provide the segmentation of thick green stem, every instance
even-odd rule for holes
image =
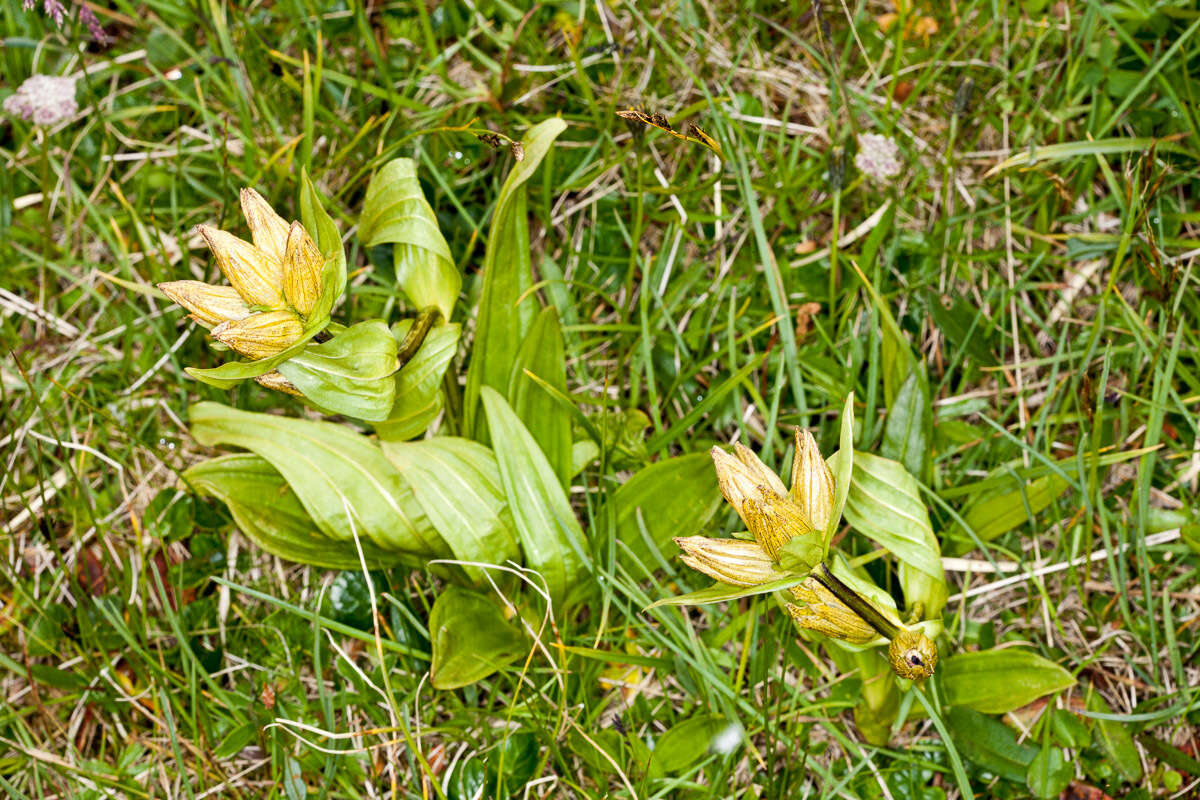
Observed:
[[[901,629],[889,620],[871,603],[835,576],[826,564],[822,563],[812,576],[886,639],[891,640],[901,633]]]
[[[427,308],[418,314],[412,327],[401,342],[398,349],[398,356],[401,366],[408,362],[416,353],[423,343],[428,333],[440,315],[439,311],[435,308]]]

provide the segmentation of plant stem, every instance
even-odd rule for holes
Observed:
[[[427,308],[419,313],[413,325],[399,346],[398,351],[398,358],[402,366],[414,356],[423,343],[429,331],[440,315],[439,311],[435,308]]]
[[[835,576],[826,564],[822,562],[812,576],[886,639],[891,640],[901,633],[901,629],[889,620],[871,603]]]

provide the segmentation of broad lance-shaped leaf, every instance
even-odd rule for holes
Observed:
[[[616,550],[617,560],[631,569],[641,565],[634,574],[640,576],[643,570],[653,571],[657,563],[652,558],[652,548],[666,559],[679,551],[671,539],[698,534],[720,506],[722,500],[709,453],[701,452],[662,460],[643,468],[612,493],[597,515],[603,525],[610,513],[614,516],[617,544]],[[643,535],[643,525],[650,542]]]
[[[482,273],[482,286],[473,351],[463,398],[465,429],[474,439],[482,440],[485,435],[478,413],[481,389],[488,385],[506,395],[513,362],[532,323],[537,301],[528,290],[532,284],[530,247],[524,183],[530,178],[549,150],[554,140],[567,126],[563,120],[554,118],[546,120],[529,130],[523,142],[525,158],[514,165],[499,195],[489,230]]]
[[[964,706],[983,713],[1006,713],[1046,695],[1061,691],[1074,685],[1076,680],[1067,670],[1031,651],[1018,648],[959,653],[946,659],[939,670],[947,704],[954,706]]]
[[[462,282],[462,277],[454,263],[449,247],[438,226],[435,213],[422,193],[414,162],[408,158],[396,158],[384,165],[372,179],[368,187],[359,226],[359,236],[366,248],[389,243],[394,244],[396,283],[417,308],[437,307],[445,319],[450,319]]]
[[[504,489],[523,548],[527,565],[543,575],[553,602],[560,604],[571,594],[586,586],[580,583],[585,573],[583,565],[584,535],[562,486],[549,463],[531,435],[502,396],[490,387],[484,387],[481,393]]]
[[[702,713],[676,724],[660,736],[654,749],[652,759],[667,773],[675,773],[685,769],[701,759],[714,747],[723,749],[721,739],[730,734],[737,735],[735,741],[741,742],[743,729],[739,723],[728,719],[722,715]]]
[[[299,202],[302,224],[313,239],[326,260],[322,272],[322,293],[320,299],[309,319],[328,319],[333,306],[343,293],[347,281],[345,252],[336,226],[324,207],[322,199],[306,170],[302,170]]]
[[[566,367],[563,341],[556,311],[548,306],[536,318],[517,355],[510,380],[508,395],[511,406],[533,435],[565,489],[570,486],[572,441],[571,428],[571,412],[541,383],[557,391],[562,398],[566,396]]]
[[[902,465],[897,462],[860,451],[854,454],[854,467],[850,489],[844,512],[847,519],[855,528],[894,554],[897,558],[937,580],[944,580],[939,546],[930,524],[926,507],[921,500],[917,483]]]
[[[454,437],[438,437],[414,442],[383,442],[383,453],[399,470],[411,486],[421,507],[459,560],[496,564],[520,560],[520,548],[510,512],[507,505],[495,456],[489,449],[473,441]],[[463,567],[476,584],[483,581],[483,571],[477,567]]]
[[[386,419],[374,425],[382,441],[402,441],[414,438],[424,432],[442,408],[442,394],[440,388],[444,373],[455,355],[462,327],[455,323],[442,325],[431,329],[422,345],[395,377],[396,385],[395,401]],[[393,325],[392,334],[397,342],[404,340],[413,322],[409,319]]]
[[[787,589],[803,582],[808,576],[803,574],[788,574],[780,579],[750,587],[738,586],[716,582],[708,587],[682,595],[662,598],[647,606],[647,610],[663,606],[702,605],[710,604]]]
[[[1071,486],[1070,481],[1057,474],[1041,476],[1027,484],[1020,484],[1009,489],[987,493],[973,501],[963,515],[964,522],[973,530],[980,541],[987,542],[1029,521],[1031,513],[1036,514],[1042,511]],[[958,553],[969,551],[975,547],[974,540],[961,525],[956,525],[951,551]]]
[[[327,342],[310,346],[293,358],[279,365],[279,372],[309,399],[323,410],[369,421],[385,420],[392,407],[397,383],[392,376],[398,368],[397,343],[385,323],[379,320],[371,320],[354,325]]]
[[[270,462],[284,477],[320,530],[334,539],[351,540],[354,531],[385,549],[427,558],[446,558],[452,553],[424,515],[411,488],[374,442],[340,425],[241,411],[208,401],[193,405],[190,412],[192,434],[203,446],[232,445],[248,449]]]
[[[1016,732],[996,719],[965,707],[957,706],[949,709],[946,715],[947,726],[952,735],[954,743],[963,756],[988,771],[1017,783],[1025,781],[1028,766],[1036,755],[1037,749],[1018,742]]]
[[[840,422],[839,449],[826,460],[834,479],[834,501],[828,524],[824,533],[823,547],[827,554],[833,536],[840,527],[851,483],[851,479],[854,467],[853,430],[854,395],[852,391],[847,397],[843,409]]]
[[[1136,746],[1129,728],[1129,724],[1123,721],[1110,719],[1095,719],[1095,740],[1106,754],[1119,773],[1129,782],[1136,782],[1142,779],[1143,770]],[[1112,709],[1100,694],[1096,691],[1094,686],[1088,686],[1085,703],[1087,710],[1111,715]]]
[[[528,650],[523,633],[508,621],[496,603],[477,593],[461,587],[449,586],[435,600],[429,619],[429,630],[432,653],[430,679],[434,689],[449,690],[472,684],[516,660]]]
[[[900,389],[888,413],[880,455],[901,462],[911,474],[926,481],[931,450],[932,420],[928,383],[923,366],[919,365],[912,370]]]
[[[319,530],[281,474],[264,459],[251,453],[240,453],[220,457],[195,464],[182,474],[182,483],[203,495],[215,497],[225,503],[239,529],[258,546],[267,552],[287,560],[332,569],[360,569],[358,552],[353,542],[331,539]],[[367,569],[378,569],[397,565],[405,559],[403,554],[382,549],[363,536],[360,540]]]

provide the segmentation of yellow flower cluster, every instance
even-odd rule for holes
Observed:
[[[890,640],[889,661],[897,674],[914,680],[931,676],[937,660],[936,645],[925,635],[902,627],[831,573],[822,561],[835,503],[835,481],[810,432],[797,429],[790,488],[749,449],[736,443],[732,455],[716,447],[711,451],[721,492],[746,525],[753,541],[695,536],[676,539],[684,563],[722,583],[742,587],[759,586],[796,575],[796,564],[809,575],[788,590],[796,603],[787,603],[787,609],[799,627],[861,646],[882,636]],[[784,555],[791,557],[786,568],[780,563]]]
[[[324,260],[319,248],[299,221],[288,224],[257,191],[246,187],[240,196],[242,210],[251,232],[252,243],[205,224],[197,227],[231,286],[213,285],[192,279],[157,284],[168,297],[191,312],[192,319],[210,330],[214,338],[242,355],[256,360],[271,357],[298,341],[320,297]],[[276,371],[258,378],[261,384],[285,391],[295,391]]]

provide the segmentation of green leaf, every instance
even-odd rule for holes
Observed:
[[[572,415],[546,387],[555,390],[561,396],[567,396],[566,366],[563,340],[556,310],[548,306],[537,316],[516,357],[509,385],[508,396],[512,408],[530,431],[550,463],[564,488],[570,486],[572,437],[571,431]]]
[[[1119,720],[1095,719],[1094,738],[1107,755],[1119,774],[1128,782],[1136,782],[1141,780],[1143,772],[1137,749],[1127,723]],[[1090,711],[1112,714],[1112,709],[1094,687],[1089,686],[1085,702],[1086,708]]]
[[[334,577],[326,596],[323,610],[326,616],[344,625],[348,625],[363,631],[373,631],[375,619],[375,610],[372,606],[372,590],[382,591],[384,587],[382,580],[377,580],[372,575],[370,584],[361,569],[348,569],[340,572]]]
[[[984,769],[1010,781],[1021,783],[1025,781],[1029,765],[1038,752],[1036,748],[1019,743],[1014,732],[998,720],[965,707],[955,707],[948,710],[945,719],[955,745],[962,756]]]
[[[789,574],[780,579],[749,587],[738,586],[717,582],[706,588],[682,595],[663,598],[647,606],[646,610],[664,606],[702,605],[715,603],[782,590],[799,584],[808,577],[804,574]]]
[[[953,348],[950,352],[953,357],[959,350],[974,362],[976,366],[996,366],[998,362],[991,345],[995,326],[992,320],[973,303],[959,295],[955,295],[949,307],[944,306],[941,298],[935,295],[927,305],[935,327]]]
[[[583,588],[579,582],[585,573],[582,559],[584,536],[564,490],[548,461],[529,432],[502,396],[490,387],[483,387],[481,395],[505,492],[526,558],[526,564],[544,576],[552,601],[558,605],[566,599],[568,591]]]
[[[840,526],[851,485],[854,463],[853,434],[853,404],[854,396],[852,391],[847,397],[842,411],[839,442],[839,449],[826,460],[834,479],[834,502],[829,521],[824,537],[824,550],[828,552],[830,541]]]
[[[293,358],[279,365],[279,372],[316,405],[327,411],[369,421],[386,420],[393,405],[397,381],[392,376],[398,368],[397,343],[385,323],[379,320],[371,320],[354,325],[325,343],[310,346]]]
[[[1075,714],[1065,709],[1052,709],[1050,719],[1051,727],[1055,740],[1063,746],[1073,749],[1082,749],[1090,745],[1092,738],[1091,731],[1086,724]]]
[[[927,478],[930,461],[932,430],[932,416],[928,384],[923,367],[912,370],[900,389],[889,411],[880,450],[880,455],[902,463],[911,474],[923,480]]]
[[[395,400],[386,420],[374,426],[382,440],[399,441],[411,439],[423,433],[442,409],[443,399],[440,387],[444,375],[457,350],[462,327],[456,323],[441,325],[431,329],[422,345],[396,376]],[[403,339],[414,321],[410,319],[393,326],[392,334],[397,343]]]
[[[266,459],[282,474],[320,530],[336,540],[351,541],[354,532],[384,549],[422,558],[443,558],[450,555],[450,550],[423,514],[410,487],[377,446],[362,435],[340,425],[240,411],[216,403],[202,402],[191,407],[192,434],[203,446],[232,445],[251,450]]]
[[[460,760],[452,766],[448,779],[447,800],[478,800],[483,797],[486,783],[485,768],[482,762],[472,756]]]
[[[454,263],[449,247],[438,226],[435,213],[423,195],[413,161],[408,158],[396,158],[384,165],[372,179],[368,187],[359,224],[359,237],[366,248],[388,243],[394,244],[396,283],[416,308],[438,307],[445,320],[450,318],[462,284],[462,277]]]
[[[627,761],[624,754],[625,742],[622,736],[612,727],[588,731],[586,737],[577,727],[572,727],[567,734],[565,741],[567,748],[590,768],[602,775],[617,775]]]
[[[991,494],[977,500],[963,512],[963,519],[983,543],[1014,529],[1030,520],[1030,513],[1038,514],[1071,486],[1070,482],[1059,475],[1052,474],[1038,478],[1027,484]],[[961,526],[955,526],[954,552],[965,552],[975,547],[974,541]]]
[[[506,394],[513,363],[532,322],[536,303],[527,292],[532,282],[525,185],[548,151],[554,140],[567,126],[563,120],[555,118],[546,120],[529,130],[523,143],[525,158],[513,167],[499,195],[489,231],[482,272],[482,286],[473,352],[463,399],[465,428],[473,437],[480,441],[484,434],[477,421],[481,389],[486,385]]]
[[[214,757],[221,760],[227,760],[236,755],[258,737],[259,725],[252,720],[234,728],[220,741],[214,751]]]
[[[491,751],[487,760],[487,771],[488,786],[495,788],[495,793],[489,796],[514,798],[523,797],[526,784],[534,775],[539,763],[539,750],[537,738],[530,730],[518,730],[505,735],[499,747]]]
[[[217,498],[226,504],[238,528],[253,542],[267,552],[288,560],[331,569],[353,569],[361,567],[354,542],[332,539],[319,530],[283,477],[269,462],[257,455],[241,453],[219,457],[195,464],[182,474],[182,481],[200,494]],[[401,555],[384,550],[365,537],[360,540],[368,570],[393,566],[401,561]]]
[[[1031,651],[1018,648],[1007,648],[961,653],[947,658],[939,668],[947,705],[963,706],[985,713],[1006,713],[1026,705],[1041,697],[1067,689],[1075,684],[1075,679],[1067,670]]]
[[[659,461],[643,468],[613,492],[597,514],[598,521],[608,519],[609,512],[615,515],[618,560],[632,570],[636,564],[652,565],[651,546],[665,556],[678,552],[672,541],[673,537],[684,537],[698,534],[719,508],[722,500],[711,459],[707,453],[695,453]],[[650,542],[642,534],[643,525]],[[665,504],[662,498],[671,498],[671,502]]]
[[[1051,747],[1040,749],[1027,767],[1026,780],[1028,787],[1034,796],[1043,800],[1058,798],[1067,787],[1075,773],[1073,767],[1066,762],[1060,749]]]
[[[855,462],[849,495],[845,507],[845,517],[856,529],[888,550],[903,562],[939,581],[944,581],[939,545],[931,527],[926,507],[921,500],[917,482],[900,463],[865,452],[859,452],[854,455]]]
[[[989,177],[1012,167],[1039,164],[1084,156],[1101,155],[1110,155],[1122,153],[1143,153],[1155,148],[1160,152],[1181,152],[1185,149],[1170,139],[1161,139],[1150,137],[1117,137],[1086,141],[1070,142],[1041,146],[1031,145],[992,167],[983,177]]]
[[[917,363],[907,339],[897,323],[885,299],[881,296],[856,263],[851,262],[870,298],[878,314],[881,331],[881,357],[885,404],[891,409],[900,388]]]
[[[723,735],[732,727],[736,742],[740,744],[742,736],[740,726],[730,722],[721,714],[702,714],[674,725],[659,737],[653,752],[653,758],[665,773],[677,773],[687,769],[706,755]]]
[[[307,785],[304,779],[302,769],[298,760],[290,756],[284,761],[283,774],[283,787],[287,800],[305,800],[307,793]]]
[[[511,515],[508,509],[495,456],[488,448],[469,440],[453,437],[438,437],[415,442],[383,442],[383,453],[398,469],[411,486],[420,505],[458,560],[498,564],[520,560],[520,549]],[[478,567],[463,567],[475,583],[483,581],[484,571]]]
[[[436,598],[429,619],[429,629],[432,648],[431,683],[435,689],[448,690],[472,684],[521,657],[528,649],[522,632],[508,622],[501,609],[487,597],[459,586],[449,586]]]
[[[314,240],[325,259],[322,274],[322,293],[315,308],[310,315],[310,319],[327,320],[334,305],[344,292],[347,280],[345,252],[336,226],[324,207],[322,199],[306,170],[302,169],[299,202],[302,224]]]

